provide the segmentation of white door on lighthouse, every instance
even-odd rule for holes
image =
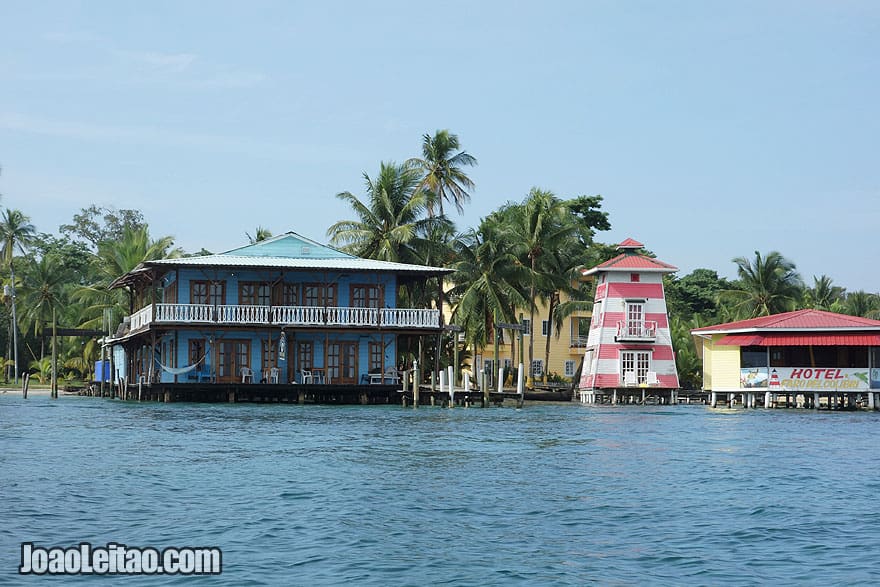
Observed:
[[[628,351],[622,350],[620,353],[620,364],[621,368],[620,377],[621,382],[625,380],[625,373],[634,371],[637,384],[645,383],[647,379],[647,373],[650,369],[651,357],[651,351]]]

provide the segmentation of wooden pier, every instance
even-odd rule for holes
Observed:
[[[736,407],[749,408],[789,408],[836,411],[841,410],[875,410],[880,409],[880,390],[841,391],[821,392],[807,392],[781,391],[781,392],[739,390],[735,391],[721,391],[709,392],[709,405],[714,408],[723,407],[732,408]]]
[[[104,396],[129,401],[159,402],[252,403],[324,404],[379,405],[391,404],[413,406],[417,396],[419,405],[432,406],[476,406],[501,405],[505,399],[516,400],[521,396],[513,391],[493,391],[486,393],[473,389],[455,389],[451,399],[448,391],[433,390],[427,385],[420,386],[417,394],[398,385],[373,384],[367,385],[301,384],[280,384],[246,383],[242,384],[182,383],[141,383],[114,386],[112,391],[108,388],[103,391]],[[102,393],[99,387],[94,385],[79,392],[79,395],[100,397]]]

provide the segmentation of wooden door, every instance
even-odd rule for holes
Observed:
[[[357,342],[339,341],[329,342],[327,353],[327,373],[330,378],[332,384],[353,384],[357,383],[357,354],[358,346]]]
[[[246,367],[250,368],[250,341],[244,340],[221,340],[218,345],[218,357],[217,374],[219,382],[241,382],[241,368]]]

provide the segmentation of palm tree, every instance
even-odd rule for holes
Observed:
[[[515,245],[522,262],[529,267],[529,298],[530,324],[534,325],[537,298],[539,294],[558,289],[559,281],[554,272],[559,269],[553,263],[554,256],[552,252],[561,250],[574,239],[577,227],[571,220],[567,206],[551,192],[537,188],[533,188],[522,204],[511,208],[511,229]],[[531,377],[534,352],[534,336],[529,336],[528,372]]]
[[[830,310],[834,303],[839,300],[843,300],[845,292],[845,288],[833,285],[833,280],[825,274],[820,277],[813,276],[814,284],[812,288],[806,288],[804,292],[804,303],[806,307],[814,309],[825,310]]]
[[[22,318],[23,323],[32,325],[34,334],[38,336],[48,323],[52,320],[53,312],[58,312],[65,307],[66,291],[70,276],[68,270],[63,264],[60,258],[54,255],[47,255],[29,265],[22,276],[21,295],[25,308]],[[45,356],[45,337],[41,337],[40,360]]]
[[[37,230],[30,222],[30,218],[18,210],[6,209],[0,216],[0,241],[2,245],[0,256],[10,271],[13,341],[14,365],[15,373],[14,377],[16,385],[18,381],[18,361],[16,303],[14,265],[13,260],[16,249],[23,254],[34,238]]]
[[[424,237],[438,221],[424,217],[427,206],[427,195],[417,189],[419,182],[419,173],[413,166],[382,162],[378,176],[374,180],[364,173],[367,198],[363,201],[347,191],[337,194],[338,198],[349,203],[359,220],[343,220],[332,225],[327,232],[332,245],[339,246],[345,251],[361,257],[396,262],[417,262],[419,246],[424,246]]]
[[[860,290],[846,295],[842,303],[835,308],[840,310],[844,313],[849,315],[875,319],[880,315],[880,296]]]
[[[723,290],[719,295],[722,302],[730,302],[733,314],[742,318],[749,318],[774,314],[794,309],[801,296],[803,285],[794,263],[775,251],[769,253],[764,257],[755,250],[755,257],[752,262],[744,257],[738,257],[732,260],[738,265],[738,280],[733,289]]]
[[[179,257],[182,253],[181,249],[173,248],[173,237],[167,236],[154,240],[150,237],[148,225],[144,225],[136,228],[124,227],[120,240],[99,242],[97,253],[93,260],[95,267],[96,280],[91,284],[80,288],[73,294],[75,299],[87,303],[86,313],[88,317],[80,326],[84,328],[100,328],[103,320],[103,311],[109,308],[114,315],[121,316],[129,314],[132,309],[133,299],[128,305],[120,290],[109,290],[110,284],[116,279],[128,273],[144,262],[158,259]]]
[[[272,237],[274,235],[268,229],[258,226],[255,231],[253,236],[246,232],[246,236],[251,244],[257,243]]]
[[[418,187],[418,191],[429,192],[428,209],[429,215],[434,216],[434,206],[438,204],[440,216],[444,214],[443,201],[447,200],[454,204],[459,213],[463,213],[463,206],[470,198],[468,191],[473,189],[474,185],[462,168],[477,165],[477,159],[465,151],[460,151],[460,144],[458,136],[446,130],[437,130],[433,137],[428,134],[423,135],[422,157],[409,159],[406,163],[413,166],[420,171],[422,177]]]

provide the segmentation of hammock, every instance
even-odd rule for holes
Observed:
[[[184,374],[190,372],[194,370],[203,362],[207,355],[208,354],[204,354],[197,362],[185,367],[173,368],[162,364],[157,361],[157,363],[164,371],[173,375],[177,375]]]

